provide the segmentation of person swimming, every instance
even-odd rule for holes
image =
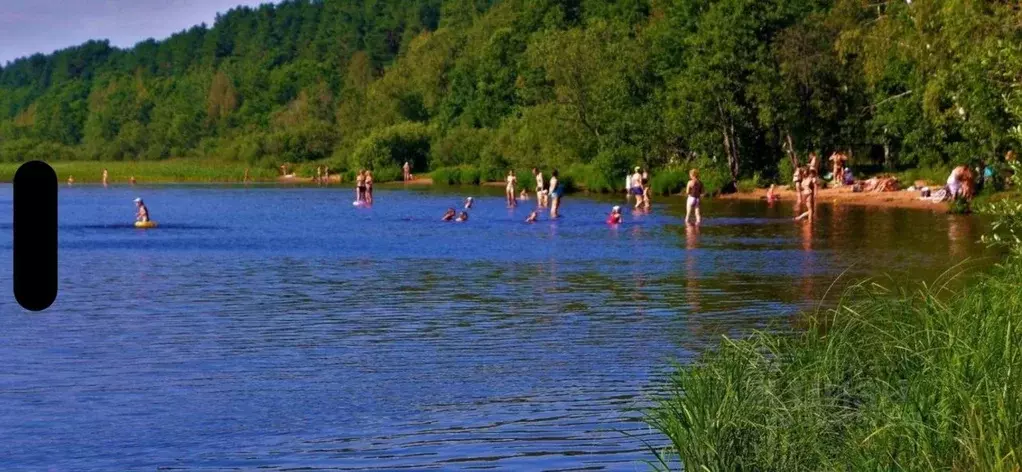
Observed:
[[[620,224],[622,220],[621,210],[620,206],[613,206],[612,210],[607,219],[607,223],[613,225]]]
[[[466,197],[464,205],[464,209],[471,209],[474,202],[474,201],[473,197]]]
[[[442,218],[442,221],[449,221],[453,220],[456,215],[456,210],[453,208],[449,208],[445,213]]]
[[[462,211],[458,216],[456,220],[454,221],[459,222],[463,222],[468,221],[469,217],[468,213],[464,211]]]
[[[151,221],[149,211],[147,207],[141,198],[137,198],[133,200],[136,205],[137,210],[136,217],[136,222],[147,222]]]
[[[527,190],[523,188],[520,192],[519,195],[519,200],[523,201],[527,201],[530,198]]]
[[[534,223],[537,221],[538,217],[538,211],[534,210],[529,214],[529,215],[525,221],[527,223]]]

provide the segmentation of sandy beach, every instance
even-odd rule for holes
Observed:
[[[906,208],[944,212],[948,210],[947,202],[934,202],[920,199],[919,191],[910,191],[902,190],[890,192],[852,192],[851,186],[840,186],[842,187],[821,189],[818,194],[818,202],[826,203],[883,207]],[[752,192],[730,194],[720,196],[721,199],[748,200],[766,200],[767,189],[757,189]],[[775,190],[775,193],[781,197],[780,203],[794,203],[796,198],[795,192],[789,189]]]

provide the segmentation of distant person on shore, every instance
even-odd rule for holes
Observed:
[[[364,183],[365,185],[365,199],[368,204],[372,205],[374,201],[373,190],[373,178],[371,170],[366,170]]]
[[[642,176],[640,167],[635,167],[634,172],[631,177],[631,192],[635,199],[634,209],[639,209],[643,204],[643,199]]]
[[[329,168],[328,166],[324,166],[323,179],[324,177],[324,184],[329,184],[330,180],[329,173]]]
[[[537,207],[544,208],[548,205],[548,193],[545,186],[544,176],[541,171],[534,167],[532,171],[535,179],[536,185]]]
[[[844,184],[845,164],[847,160],[847,156],[840,152],[834,152],[829,159],[832,163],[832,180],[836,185],[840,185]]]
[[[69,175],[67,182],[68,186],[70,186],[74,184],[75,182],[73,175]]]
[[[517,181],[514,171],[510,170],[506,178],[506,199],[508,207],[513,207],[517,206],[517,202],[515,194],[515,188]]]
[[[803,213],[794,219],[798,221],[808,218],[812,222],[815,216],[815,207],[817,199],[818,185],[818,172],[809,168],[808,176],[803,179],[801,192],[803,195],[803,199],[808,209]]]
[[[105,167],[102,172],[102,185],[107,187],[108,183],[108,171]]]
[[[450,221],[454,219],[456,215],[456,212],[454,208],[448,208],[448,209],[445,213],[442,218],[442,221]]]
[[[402,167],[403,175],[403,182],[407,182],[411,180],[411,169],[410,164],[407,160]]]
[[[642,191],[643,205],[645,210],[649,210],[651,206],[651,194],[650,177],[647,169],[643,169],[640,180]]]
[[[699,174],[697,169],[691,169],[689,173],[690,179],[686,187],[687,202],[686,203],[686,214],[685,221],[687,225],[690,221],[690,217],[694,212],[695,218],[694,224],[699,225],[701,222],[701,211],[700,207],[701,201],[701,197],[704,192],[704,188],[703,184],[699,178]]]
[[[473,197],[467,197],[464,203],[464,209],[471,209],[473,205],[474,201]]]
[[[811,152],[809,155],[810,159],[808,164],[808,168],[810,171],[815,170],[819,174],[819,161],[818,156],[816,152]]]
[[[356,202],[361,202],[365,201],[365,195],[366,191],[365,182],[365,170],[359,170],[356,176]]]
[[[129,181],[130,185],[134,186],[136,184],[136,180],[134,176],[130,176],[129,179]]]
[[[150,217],[149,210],[141,198],[135,198],[134,201],[137,210],[136,217],[136,222],[150,222]]]
[[[527,223],[534,223],[537,221],[538,217],[538,211],[536,210],[532,210],[529,215],[525,221]]]
[[[620,206],[614,206],[609,214],[606,222],[613,225],[620,224],[622,220],[622,215]]]
[[[322,184],[323,176],[323,171],[322,166],[317,166],[316,173],[316,180],[315,178],[316,183],[321,184]]]
[[[249,174],[249,168],[246,168],[243,177],[243,183],[248,183],[250,179]]]
[[[559,218],[559,212],[560,202],[563,191],[562,185],[559,181],[558,176],[558,172],[555,168],[551,174],[549,189],[551,199],[550,210],[550,217],[554,219]]]
[[[458,216],[456,220],[454,221],[459,222],[463,222],[468,221],[469,217],[468,213],[466,211],[462,211]]]

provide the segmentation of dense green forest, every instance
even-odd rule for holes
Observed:
[[[285,162],[324,161],[335,169],[392,168],[409,159],[418,171],[465,164],[497,175],[505,168],[584,166],[598,176],[591,187],[618,185],[629,165],[645,165],[658,169],[697,165],[733,179],[786,172],[792,153],[851,151],[853,163],[900,168],[931,167],[1002,156],[1022,139],[1022,10],[1015,0],[497,0],[321,1],[298,0],[252,8],[237,8],[218,16],[213,26],[199,25],[161,41],[146,40],[125,51],[101,41],[12,61],[0,69],[0,160],[150,160],[201,156],[270,168]]]

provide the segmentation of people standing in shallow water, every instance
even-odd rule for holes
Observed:
[[[704,191],[703,184],[699,178],[699,174],[697,169],[691,169],[689,173],[690,179],[686,187],[687,202],[686,203],[686,213],[685,222],[689,223],[694,212],[695,219],[694,222],[698,226],[701,222],[701,211],[700,207],[701,201],[701,197]]]
[[[365,171],[360,169],[356,176],[356,202],[363,202],[365,194]]]
[[[472,197],[467,197],[464,204],[464,209],[471,209],[474,201]]]
[[[613,225],[620,224],[622,220],[621,210],[620,206],[613,206],[612,210],[607,219],[607,223]]]
[[[69,175],[67,182],[68,186],[72,186],[75,182],[73,175]]]
[[[650,177],[647,169],[643,169],[641,176],[641,181],[643,196],[643,205],[644,209],[648,211],[651,206],[651,194]]]
[[[367,170],[365,177],[365,199],[368,205],[372,205],[374,201],[373,190],[373,177],[371,171]]]
[[[631,177],[631,192],[636,201],[635,202],[634,209],[639,209],[643,204],[643,194],[641,168],[639,167],[635,167],[634,172]]]
[[[527,223],[534,223],[537,221],[538,217],[538,211],[534,210],[529,214],[529,215],[525,221]]]
[[[442,218],[442,221],[450,221],[454,219],[456,215],[456,212],[454,208],[448,208],[448,209],[445,213]]]
[[[149,210],[141,198],[135,198],[134,202],[137,208],[136,219],[137,222],[150,222],[150,217]]]
[[[806,204],[807,210],[796,218],[794,218],[798,221],[808,218],[810,221],[814,221],[816,198],[817,198],[818,184],[817,171],[813,169],[809,169],[808,175],[802,182],[802,188],[803,198]]]
[[[547,201],[548,193],[545,187],[544,175],[535,166],[532,170],[536,184],[537,207],[544,208],[547,206]]]
[[[551,173],[551,177],[549,185],[549,190],[551,199],[550,210],[550,217],[555,219],[559,217],[559,211],[561,199],[563,191],[563,187],[558,178],[558,172],[555,168]]]
[[[515,194],[515,188],[517,181],[514,171],[510,170],[506,178],[506,185],[505,194],[508,207],[513,207],[517,206],[517,202]]]
[[[467,212],[463,211],[458,215],[458,216],[456,220],[454,221],[459,222],[464,222],[468,220],[469,216]]]

